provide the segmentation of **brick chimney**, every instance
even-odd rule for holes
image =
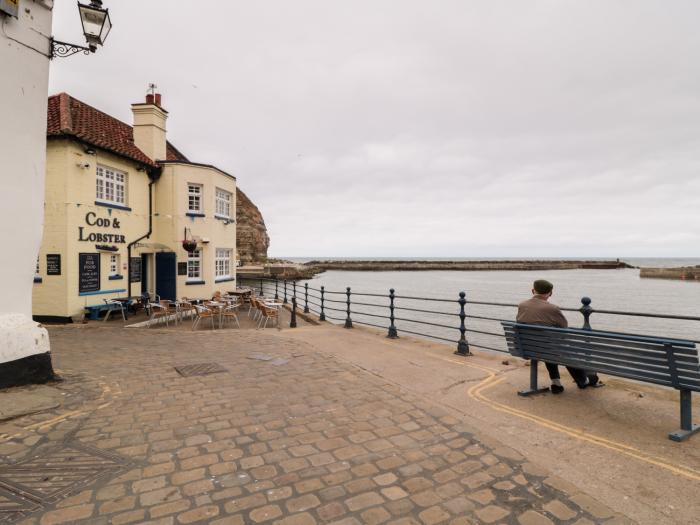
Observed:
[[[135,145],[144,152],[147,156],[153,160],[166,160],[166,121],[169,113],[161,107],[162,97],[160,93],[146,95],[146,99],[145,103],[138,103],[132,104],[133,122],[133,133]]]

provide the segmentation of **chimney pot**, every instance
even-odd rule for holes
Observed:
[[[155,105],[158,105],[156,106],[161,107],[162,100],[162,96],[160,93],[156,93],[155,96]]]
[[[149,104],[154,104],[154,95],[152,94],[147,94],[146,97],[146,103]]]

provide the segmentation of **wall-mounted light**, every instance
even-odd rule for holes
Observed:
[[[84,152],[88,155],[96,155],[96,150],[90,147],[86,147],[84,150]]]
[[[92,0],[89,5],[78,2],[78,6],[82,24],[84,35],[88,44],[86,47],[59,41],[51,37],[50,44],[49,58],[60,57],[66,57],[81,52],[87,55],[96,51],[98,46],[103,45],[111,29],[112,25],[108,9],[102,9],[102,0]]]

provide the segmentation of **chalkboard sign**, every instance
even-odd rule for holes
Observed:
[[[79,253],[79,293],[98,291],[100,290],[100,253]]]
[[[47,275],[61,275],[61,254],[47,254],[46,256],[47,266],[46,264],[47,272],[46,270]]]
[[[142,278],[142,261],[140,257],[132,257],[130,263],[130,277],[129,275],[130,282],[140,282]]]
[[[179,276],[187,276],[188,274],[187,262],[179,262],[177,265],[177,272]]]

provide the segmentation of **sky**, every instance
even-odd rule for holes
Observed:
[[[394,0],[210,0],[204,3],[179,0],[105,0],[114,25],[105,45],[95,55],[55,59],[51,64],[50,93],[65,92],[131,124],[130,103],[142,101],[149,82],[157,83],[169,115],[168,138],[193,161],[211,163],[236,176],[239,186],[261,210],[271,238],[269,256],[410,257],[565,257],[700,256],[700,30],[700,1],[626,0]],[[83,43],[80,21],[74,0],[55,0],[53,33],[57,39]]]

